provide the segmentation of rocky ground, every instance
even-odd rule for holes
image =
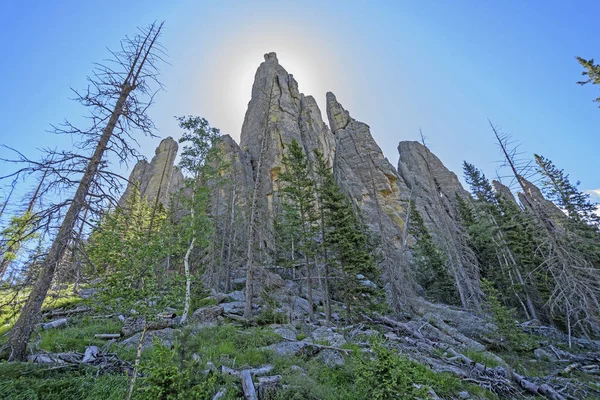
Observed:
[[[185,324],[180,324],[178,310],[169,308],[148,323],[134,315],[98,315],[91,304],[48,311],[28,364],[37,364],[48,370],[90,367],[98,375],[115,374],[130,375],[134,369],[135,352],[141,342],[143,355],[159,343],[171,347],[183,340],[195,342],[197,350],[192,356],[213,372],[226,378],[231,397],[225,397],[226,386],[216,393],[214,398],[235,398],[242,394],[249,398],[274,399],[277,393],[304,393],[301,398],[342,398],[346,396],[321,380],[323,376],[350,368],[357,353],[372,355],[375,340],[412,361],[426,366],[441,377],[449,377],[457,383],[451,390],[429,391],[429,398],[515,398],[536,397],[554,399],[569,399],[600,398],[600,387],[597,382],[600,371],[600,343],[584,339],[574,339],[569,349],[566,336],[554,328],[525,324],[521,325],[531,344],[526,351],[507,352],[492,339],[496,327],[487,320],[451,307],[422,302],[418,317],[402,319],[376,314],[367,315],[347,326],[335,312],[333,324],[327,324],[322,313],[315,323],[307,320],[309,304],[295,284],[270,273],[269,297],[260,299],[256,306],[256,319],[248,322],[243,318],[244,300],[242,278],[235,280],[236,290],[229,293],[212,292],[204,298]],[[12,380],[0,385],[0,390],[13,390]]]

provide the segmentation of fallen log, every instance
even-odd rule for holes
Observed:
[[[65,318],[60,318],[62,319],[55,320],[47,323],[43,323],[41,326],[43,330],[53,329],[54,328],[58,328],[67,325],[69,319]]]
[[[91,311],[91,308],[85,307],[79,307],[79,308],[68,310],[53,310],[44,314],[44,318],[51,318],[63,316],[68,316],[74,314],[83,313]]]
[[[243,370],[240,375],[242,382],[242,387],[246,400],[258,400],[255,388],[252,379],[251,375],[249,370]]]
[[[116,334],[96,334],[95,333],[94,338],[99,339],[108,340],[119,339],[121,336],[120,332]]]
[[[95,361],[98,356],[100,352],[99,348],[96,346],[87,346],[83,358],[81,362],[83,363],[87,363]]]

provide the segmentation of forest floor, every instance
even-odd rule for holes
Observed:
[[[367,318],[350,325],[328,325],[321,321],[312,323],[304,319],[292,321],[270,309],[262,309],[255,321],[249,322],[232,312],[233,299],[213,295],[197,302],[198,310],[186,325],[178,325],[176,319],[145,334],[134,399],[165,398],[233,399],[250,398],[243,380],[247,371],[260,399],[364,399],[413,398],[472,399],[532,398],[571,399],[600,398],[599,370],[600,352],[577,342],[570,350],[563,339],[530,333],[529,338],[534,344],[526,351],[491,350],[478,341],[469,338],[450,325],[451,317],[437,318],[429,314],[420,319],[400,322],[386,317]],[[30,399],[124,399],[127,392],[141,335],[133,320],[116,315],[99,315],[82,298],[57,296],[45,312],[46,322],[66,318],[68,322],[56,328],[40,329],[30,341],[34,352],[27,363],[0,362],[0,398],[21,400]],[[0,345],[14,319],[1,310]],[[94,349],[94,362],[81,362],[89,349]],[[117,338],[109,340],[98,338],[97,334],[114,334]]]

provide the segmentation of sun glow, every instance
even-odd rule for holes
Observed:
[[[314,95],[324,115],[325,93],[335,85],[337,68],[319,42],[321,40],[304,33],[297,35],[285,34],[273,35],[263,32],[244,34],[237,32],[224,40],[221,50],[208,63],[205,73],[212,78],[204,80],[208,92],[219,94],[212,99],[212,104],[205,104],[220,126],[223,133],[228,133],[238,141],[243,120],[251,94],[255,72],[260,63],[264,61],[264,53],[276,52],[280,64],[298,81],[300,91],[307,95]],[[284,28],[279,32],[285,32]]]

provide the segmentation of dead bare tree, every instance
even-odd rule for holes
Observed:
[[[269,133],[270,120],[269,115],[272,104],[273,91],[275,80],[271,84],[265,116],[265,127],[261,139],[259,158],[256,166],[254,179],[255,181],[250,204],[246,254],[246,290],[245,295],[246,301],[244,313],[244,317],[249,320],[252,316],[252,302],[254,294],[255,254],[254,255],[257,230],[256,223],[258,215],[258,195],[261,183],[262,167],[263,157],[267,150],[267,136]]]
[[[426,143],[422,132],[420,132],[422,144],[427,150],[427,157],[425,161],[428,172],[431,187],[435,190],[432,199],[436,208],[442,224],[441,228],[442,232],[441,236],[445,252],[448,258],[447,265],[448,271],[454,278],[456,287],[460,297],[462,306],[468,309],[472,309],[476,311],[481,311],[481,302],[483,295],[480,285],[480,269],[476,256],[468,245],[466,235],[463,228],[455,219],[451,217],[446,210],[451,207],[445,207],[443,202],[446,200],[442,195],[439,184],[432,170],[429,157],[431,153]]]
[[[570,344],[573,329],[585,334],[592,333],[596,335],[600,333],[600,273],[598,267],[581,250],[582,238],[570,231],[560,220],[566,220],[566,216],[557,209],[548,207],[550,202],[544,199],[539,190],[523,176],[529,171],[528,164],[521,168],[516,157],[516,150],[511,145],[510,136],[500,133],[490,121],[489,123],[505,161],[504,165],[509,168],[521,190],[520,197],[526,209],[532,216],[539,233],[536,238],[538,247],[537,252],[543,261],[536,269],[549,276],[553,285],[547,304],[550,311],[555,317],[561,315],[565,317]]]
[[[56,269],[73,237],[73,231],[85,207],[103,206],[114,198],[117,176],[108,169],[107,150],[116,154],[121,162],[126,162],[132,156],[137,156],[137,152],[131,144],[135,130],[151,136],[154,125],[147,113],[156,93],[162,86],[157,79],[159,71],[158,65],[163,59],[165,53],[158,41],[164,23],[153,23],[145,28],[140,28],[136,34],[122,40],[119,51],[111,51],[112,59],[96,64],[92,77],[88,77],[88,88],[84,91],[74,91],[77,101],[89,108],[91,125],[85,131],[66,121],[63,125],[54,128],[57,133],[64,133],[81,136],[81,142],[77,143],[80,150],[93,150],[92,156],[87,156],[67,151],[53,152],[49,160],[50,164],[23,159],[28,166],[11,175],[41,170],[50,172],[50,187],[77,188],[73,196],[54,206],[58,210],[52,217],[60,217],[61,222],[48,253],[42,262],[38,278],[21,313],[0,353],[2,357],[12,360],[22,360],[26,358],[28,341],[39,318],[42,304],[51,285]],[[63,216],[61,211],[67,209]]]

